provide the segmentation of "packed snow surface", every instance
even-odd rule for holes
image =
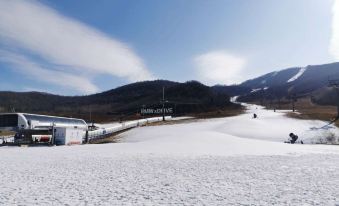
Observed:
[[[264,88],[260,88],[252,89],[251,92],[252,93],[264,90],[266,90],[270,87],[262,87]]]
[[[234,117],[203,120],[172,125],[141,127],[129,131],[120,135],[120,143],[95,145],[48,147],[30,147],[26,148],[10,147],[0,147],[0,168],[1,174],[0,205],[275,205],[339,205],[339,180],[338,176],[339,166],[339,147],[328,145],[297,144],[293,145],[282,143],[291,131],[307,142],[325,132],[337,133],[338,129],[334,127],[324,131],[312,131],[312,127],[320,128],[326,123],[319,121],[300,120],[287,118],[282,111],[273,112],[254,105],[246,105],[248,109],[247,113]],[[258,119],[252,119],[253,112],[258,115]]]
[[[300,68],[299,72],[288,80],[287,83],[292,82],[296,80],[301,77],[304,73],[306,71],[307,67],[302,67],[304,68]]]
[[[262,88],[254,88],[256,89],[252,89],[251,92],[252,93],[262,90]]]

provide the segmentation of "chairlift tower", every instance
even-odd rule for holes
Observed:
[[[295,102],[297,102],[297,97],[295,93],[292,95],[292,111],[295,112]]]
[[[261,88],[260,93],[260,105],[264,106],[265,93],[265,89],[263,88]]]
[[[331,87],[336,91],[337,95],[337,119],[339,116],[339,79],[335,79],[333,80],[329,80],[329,82],[328,86]]]
[[[162,100],[160,101],[162,104],[162,120],[165,121],[165,103],[169,101],[165,100],[165,87],[161,88],[163,89],[162,94]]]

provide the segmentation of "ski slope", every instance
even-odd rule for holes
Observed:
[[[297,74],[290,78],[287,82],[288,83],[292,82],[296,80],[302,76],[307,69],[307,67],[304,67],[300,68],[300,69]]]
[[[0,195],[0,205],[170,205],[334,205],[339,204],[339,181],[338,177],[339,165],[339,146],[307,144],[303,145],[283,144],[291,130],[306,140],[314,138],[327,131],[312,131],[308,128],[323,126],[324,122],[292,119],[286,117],[283,111],[273,112],[254,105],[246,105],[248,109],[247,113],[234,117],[200,120],[194,122],[159,126],[140,127],[121,134],[119,143],[95,145],[21,148],[15,147],[0,147]],[[331,128],[330,132],[337,133],[338,128]],[[251,119],[253,113],[258,115],[258,119]]]

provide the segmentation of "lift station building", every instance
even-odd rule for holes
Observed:
[[[16,133],[14,138],[14,142],[18,144],[50,143],[60,145],[81,144],[86,135],[88,129],[88,125],[85,121],[81,119],[61,117],[43,115],[23,113],[4,113],[0,115],[0,130],[15,131]]]

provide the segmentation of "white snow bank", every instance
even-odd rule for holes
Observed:
[[[184,120],[193,119],[196,117],[185,116],[182,116],[178,117],[173,117],[168,121],[175,121]]]
[[[125,121],[121,123],[119,122],[100,123],[95,123],[95,127],[96,126],[100,128],[105,129],[113,127],[117,127],[123,124],[123,123],[127,124],[125,123],[133,123],[138,121],[140,120],[133,120],[131,121]],[[167,116],[165,117],[167,121],[176,121],[181,120],[192,119],[195,117],[185,116],[176,117]]]
[[[339,182],[337,175],[339,155],[272,156],[243,156],[231,157],[203,156],[196,157],[186,156],[159,156],[151,153],[146,155],[119,153],[115,152],[111,145],[92,145],[68,147],[41,148],[6,148],[0,149],[0,169],[1,173],[0,184],[0,205],[148,205],[334,205],[338,204]]]
[[[262,88],[255,88],[257,89],[252,89],[251,92],[252,93],[262,90]]]
[[[287,83],[293,82],[294,81],[301,77],[304,73],[306,71],[307,67],[302,67],[304,68],[300,68],[299,72],[288,80]]]
[[[130,129],[141,126],[144,126],[150,123],[161,122],[163,119],[163,117],[149,117],[151,118],[138,119],[136,120],[124,121],[120,123],[115,123],[101,124],[96,124],[95,126],[100,128],[90,131],[88,131],[88,135],[89,139],[103,138],[101,137],[108,134],[112,134],[116,132],[123,131],[127,129]],[[173,118],[170,116],[165,116],[164,119],[166,120],[170,120]]]
[[[239,96],[234,96],[230,98],[230,101],[234,103],[237,103],[237,98],[238,100]]]
[[[253,89],[252,88],[251,93],[254,93],[262,90],[266,90],[270,87],[262,87],[264,88],[259,88]]]
[[[144,127],[129,131],[121,135],[121,142],[124,143],[122,150],[126,152],[132,150],[133,152],[144,153],[187,155],[217,155],[221,156],[240,155],[273,155],[296,154],[327,152],[339,152],[339,147],[330,147],[322,145],[293,145],[282,143],[287,140],[290,132],[297,134],[306,144],[311,139],[319,135],[322,131],[311,131],[310,127],[321,127],[325,122],[319,121],[301,120],[289,118],[282,113],[264,110],[261,106],[247,105],[248,109],[246,114],[234,117],[207,120],[185,124],[177,125],[167,125],[155,127]],[[252,113],[258,114],[258,119],[252,119]],[[333,128],[332,132],[339,134],[338,128]]]
[[[291,130],[302,137],[302,133],[310,127],[322,126],[323,122],[292,119],[285,117],[283,113],[264,110],[261,106],[246,105],[249,109],[246,114],[234,117],[205,120],[185,124],[142,127],[131,130],[121,135],[121,142],[116,144],[85,145],[81,146],[37,147],[22,148],[16,147],[0,147],[0,205],[197,205],[335,205],[339,203],[339,180],[337,176],[339,169],[339,147],[324,145],[294,145],[281,143]],[[259,114],[257,119],[251,119],[253,113]]]
[[[285,115],[287,111],[281,110],[277,110],[274,112],[270,110],[266,110],[261,106],[252,105],[246,104],[242,104],[248,108],[246,114],[230,118],[226,118],[219,128],[221,130],[226,133],[239,137],[243,137],[253,139],[257,139],[281,142],[287,140],[289,133],[293,132],[298,135],[300,139],[306,143],[310,143],[315,141],[319,137],[326,135],[330,132],[339,137],[339,130],[336,126],[332,126],[326,129],[313,130],[313,128],[320,128],[327,124],[327,122],[316,120],[303,120],[290,118]],[[255,112],[259,118],[253,120],[251,117]]]

